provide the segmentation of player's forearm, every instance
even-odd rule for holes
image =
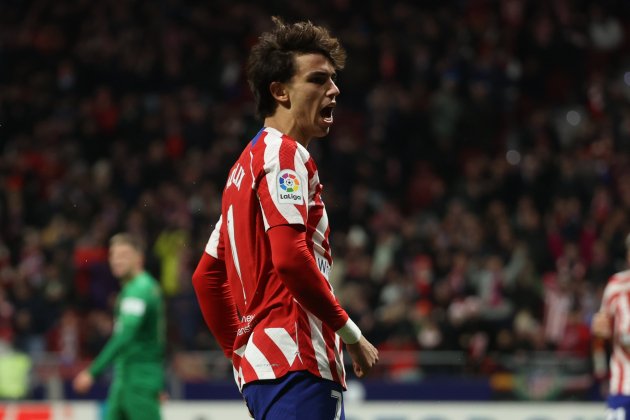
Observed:
[[[132,337],[130,333],[123,332],[119,333],[116,333],[110,338],[105,346],[90,366],[89,369],[90,373],[95,377],[100,375],[115,359],[122,349],[131,341]]]
[[[227,278],[224,262],[204,252],[202,257],[193,275],[193,285],[204,320],[206,324],[219,343],[227,358],[231,358],[238,325],[238,317]]]
[[[304,233],[290,226],[277,226],[269,230],[269,236],[271,243],[273,264],[280,278],[298,302],[310,312],[338,333],[344,342],[349,343],[357,342],[361,336],[360,330],[343,309],[333,295],[323,274],[318,270],[317,265],[306,244]]]

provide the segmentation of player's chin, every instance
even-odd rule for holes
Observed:
[[[326,125],[320,124],[319,126],[318,124],[314,137],[318,138],[323,137],[329,134],[331,125]]]

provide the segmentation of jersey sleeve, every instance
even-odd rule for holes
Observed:
[[[134,339],[142,323],[147,311],[148,301],[146,293],[140,288],[130,290],[120,299],[118,316],[115,322],[113,333],[103,349],[91,365],[89,370],[93,376],[98,376],[110,365],[120,352],[127,345]]]
[[[315,261],[308,249],[305,238],[305,233],[298,230],[293,226],[279,226],[269,230],[268,234],[272,248],[272,255],[273,263],[282,281],[297,301],[310,312],[331,328],[348,344],[356,343],[361,337],[361,332],[357,325],[353,322],[334,296],[328,282],[318,269]]]
[[[194,290],[206,324],[217,340],[227,358],[232,358],[233,344],[236,337],[238,325],[238,316],[227,277],[224,261],[217,259],[208,253],[204,252],[192,277]]]
[[[270,145],[265,152],[265,156],[263,168],[263,174],[257,188],[261,208],[264,218],[266,231],[274,226],[291,224],[302,225],[306,224],[308,201],[308,182],[309,178],[305,158],[294,141],[284,140],[275,145]]]

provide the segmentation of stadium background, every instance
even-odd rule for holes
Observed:
[[[332,281],[341,302],[382,353],[382,363],[356,393],[370,400],[544,400],[601,401],[605,381],[593,369],[589,323],[609,274],[625,267],[624,237],[630,230],[630,106],[629,3],[622,1],[516,0],[402,1],[178,1],[3,0],[0,4],[0,338],[0,392],[2,397],[32,400],[76,400],[68,380],[98,352],[111,332],[111,304],[119,287],[107,269],[107,239],[114,233],[125,229],[141,235],[149,245],[148,269],[160,279],[169,304],[169,390],[173,400],[235,398],[229,367],[203,324],[189,280],[219,211],[221,190],[229,165],[258,128],[242,67],[249,48],[275,13],[290,21],[307,18],[331,28],[349,52],[348,66],[340,75],[341,94],[331,134],[309,148],[318,162],[333,230],[331,237],[335,262]],[[109,380],[106,376],[87,399],[103,398]]]

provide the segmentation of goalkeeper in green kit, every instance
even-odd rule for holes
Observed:
[[[108,394],[106,420],[153,420],[160,419],[160,402],[164,385],[165,330],[164,306],[160,287],[157,281],[144,270],[144,248],[140,240],[129,234],[121,233],[110,238],[109,262],[113,275],[121,280],[122,289],[116,303],[114,332],[104,348],[89,367],[78,374],[73,381],[73,386],[76,392],[85,393],[92,387],[95,378],[102,373],[107,366],[114,362],[114,377]]]

